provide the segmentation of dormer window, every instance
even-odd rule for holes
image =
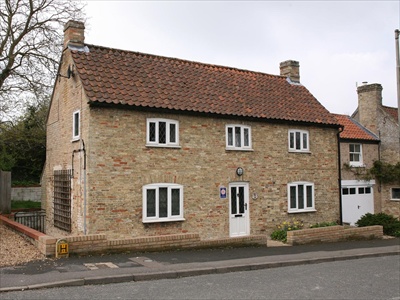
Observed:
[[[179,147],[179,122],[175,120],[165,119],[151,118],[147,120],[146,146],[163,147]]]

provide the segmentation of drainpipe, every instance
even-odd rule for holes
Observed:
[[[86,153],[85,146],[83,138],[82,140],[84,156],[84,235],[88,234],[87,233],[86,215],[87,205],[87,201],[86,194],[87,196],[86,188],[87,184],[86,183]]]
[[[340,126],[337,135],[338,156],[338,177],[339,195],[339,202],[340,216],[340,220],[339,218],[340,225],[343,225],[342,208],[342,197],[341,190],[342,192],[341,177],[341,160],[340,141],[340,133],[343,132],[344,128],[344,126]]]
[[[72,155],[72,174],[74,174],[74,157],[75,153],[83,152],[84,154],[84,168],[83,166],[84,174],[84,235],[88,234],[87,233],[86,224],[86,201],[87,203],[86,194],[86,153],[84,140],[82,138],[82,147],[81,149],[73,150]]]
[[[378,134],[379,141],[378,146],[378,161],[381,162],[381,132],[379,129]],[[378,180],[379,185],[378,186],[378,191],[380,194],[382,186],[380,181]]]
[[[400,144],[400,63],[399,42],[399,38],[400,32],[397,28],[395,31],[395,37],[396,57],[396,68],[397,86],[397,90],[398,110],[398,115],[399,133],[399,146]]]

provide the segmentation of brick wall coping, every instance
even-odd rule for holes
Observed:
[[[14,221],[10,219],[9,218],[10,215],[0,215],[0,220],[8,226],[15,230],[20,232],[25,235],[35,240],[39,240],[39,237],[47,235],[43,233],[35,230],[24,225]]]

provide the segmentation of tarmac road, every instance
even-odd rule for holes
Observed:
[[[265,247],[229,248],[160,252],[112,254],[112,255],[73,257],[61,259],[51,259],[44,261],[32,262],[21,266],[0,268],[0,299],[3,292],[26,289],[37,289],[58,286],[73,286],[153,280],[242,271],[327,262],[359,258],[400,255],[400,238],[359,241],[299,246]]]
[[[377,299],[400,300],[400,260],[398,255],[352,259],[344,261],[334,261],[316,264],[309,264],[251,271],[222,274],[210,274],[201,276],[140,282],[130,282],[96,286],[92,285],[21,291],[0,294],[0,299],[100,299],[239,299]]]

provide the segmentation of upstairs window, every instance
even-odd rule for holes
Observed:
[[[391,188],[391,200],[393,200],[400,201],[400,188]]]
[[[289,134],[288,138],[289,144],[289,151],[292,152],[309,152],[309,133],[308,131],[300,130],[289,130]]]
[[[315,211],[314,204],[315,200],[314,199],[314,184],[310,182],[294,182],[288,184],[288,212],[291,213],[300,212]]]
[[[251,128],[250,126],[240,125],[227,125],[226,128],[226,148],[230,150],[250,150],[252,149],[251,140]]]
[[[151,184],[143,186],[143,222],[146,223],[157,222],[180,221],[184,220],[183,215],[183,187],[182,185],[166,183],[160,183],[156,184]]]
[[[351,166],[363,166],[362,153],[362,145],[360,144],[349,144],[349,161]]]
[[[163,119],[147,119],[147,133],[146,144],[149,146],[169,147],[179,146],[179,122],[175,120]]]
[[[72,138],[72,140],[79,140],[80,136],[80,111],[75,111],[73,114]]]

